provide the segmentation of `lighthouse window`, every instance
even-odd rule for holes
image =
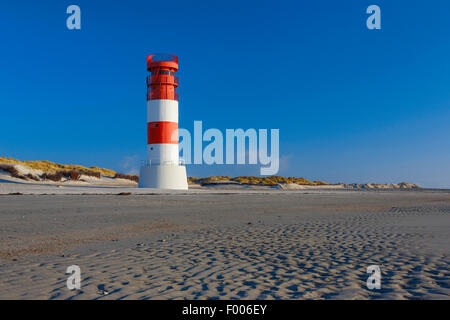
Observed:
[[[154,71],[150,74],[155,75],[159,74],[164,75],[174,75],[174,72],[173,71],[165,70],[161,70],[158,72],[159,71]]]

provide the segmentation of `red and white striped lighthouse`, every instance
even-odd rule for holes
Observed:
[[[139,187],[146,188],[175,189],[188,189],[186,171],[185,165],[180,165],[179,159],[178,136],[178,78],[175,74],[178,70],[178,56],[167,54],[154,54],[147,57],[147,70],[151,73],[147,78],[147,147],[148,163],[141,167]]]

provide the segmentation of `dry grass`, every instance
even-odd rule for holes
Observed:
[[[79,165],[66,165],[55,163],[48,161],[22,161],[11,158],[0,157],[0,169],[9,172],[12,177],[28,180],[33,180],[38,181],[45,180],[49,180],[57,182],[62,180],[64,178],[76,181],[80,181],[81,176],[84,175],[101,179],[102,176],[114,177],[118,174],[112,170],[95,167],[90,167],[90,168]],[[40,177],[31,174],[21,175],[15,166],[16,165],[21,165],[36,170],[42,171],[43,173]]]
[[[61,181],[63,176],[61,172],[57,172],[58,173],[45,173],[40,177],[44,180],[49,180],[57,182]]]
[[[25,178],[28,179],[36,181],[41,181],[41,179],[39,177],[32,174],[27,174],[26,173]]]
[[[280,183],[294,183],[302,185],[327,185],[328,183],[320,181],[310,181],[303,178],[288,177],[272,176],[266,177],[244,176],[234,177],[234,178],[227,176],[214,176],[210,177],[203,178],[189,177],[188,179],[188,183],[207,184],[219,181],[233,181],[242,184],[257,185],[274,186]]]
[[[94,177],[98,179],[101,179],[101,174],[98,172],[91,172],[81,171],[81,174],[91,177]]]
[[[24,179],[24,177],[20,175],[18,171],[14,166],[6,164],[0,164],[0,170],[2,170],[8,172],[9,172],[12,177]]]
[[[26,166],[33,169],[45,172],[40,178],[44,180],[61,181],[63,177],[75,181],[79,181],[82,175],[99,178],[103,176],[130,180],[139,183],[139,175],[129,175],[118,173],[113,170],[95,167],[86,167],[78,165],[66,165],[55,163],[48,161],[22,161],[11,158],[0,157],[0,169],[7,171],[14,177],[25,179],[39,180],[39,178],[31,175],[21,176],[17,170],[11,165],[18,164]],[[294,183],[302,185],[327,185],[328,183],[320,181],[310,181],[303,178],[272,176],[266,177],[244,176],[235,177],[223,176],[213,176],[204,178],[188,177],[188,183],[206,184],[219,181],[233,181],[242,184],[257,185],[274,186],[280,183]]]
[[[79,165],[67,165],[55,163],[46,160],[42,161],[23,161],[17,160],[12,158],[0,157],[0,163],[9,164],[20,164],[36,170],[40,170],[44,172],[49,174],[56,173],[60,171],[77,171],[89,176],[95,176],[97,177],[102,176],[106,176],[113,177],[117,174],[115,171],[107,169],[95,167],[86,167]]]
[[[119,178],[120,179],[125,179],[133,181],[137,183],[139,182],[139,176],[137,175],[128,175],[117,173],[114,177],[115,179]]]
[[[80,180],[81,176],[81,174],[80,172],[75,170],[70,170],[72,171],[61,171],[60,173],[66,178],[71,180],[76,181]]]
[[[41,179],[37,176],[30,173],[23,175],[13,166],[15,165],[7,164],[0,164],[0,170],[4,170],[3,171],[9,172],[12,177],[21,179],[25,180],[29,180],[40,181]]]

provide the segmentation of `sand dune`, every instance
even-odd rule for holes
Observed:
[[[163,194],[184,193],[188,194],[197,193],[218,192],[240,193],[241,191],[248,192],[254,191],[259,192],[263,191],[272,192],[276,190],[293,192],[298,191],[306,191],[319,192],[322,190],[363,190],[406,189],[418,189],[418,185],[405,183],[395,184],[355,184],[301,185],[294,183],[282,183],[273,186],[269,185],[245,184],[227,181],[222,182],[218,181],[208,184],[189,184],[189,190],[185,191],[177,191],[150,189],[141,189],[137,188],[137,183],[126,179],[106,177],[96,178],[82,175],[83,181],[78,181],[66,180],[57,182],[49,181],[41,181],[25,180],[12,177],[6,172],[0,170],[0,195],[15,194],[65,194],[69,195],[78,194],[116,194],[120,193],[143,194]]]

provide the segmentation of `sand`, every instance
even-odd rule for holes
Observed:
[[[0,195],[0,299],[450,299],[449,243],[450,229],[450,191],[440,190],[392,191],[304,190],[294,191],[265,191],[191,190],[190,193],[139,195],[93,194],[57,195]],[[369,290],[366,286],[366,267],[375,264],[382,270],[382,290]],[[76,264],[81,268],[81,289],[72,291],[66,288],[66,267]]]

